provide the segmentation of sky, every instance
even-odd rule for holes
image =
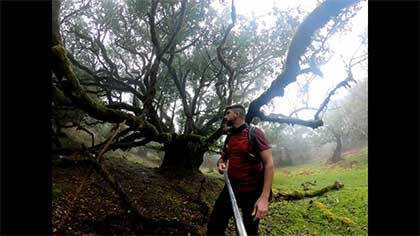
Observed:
[[[320,67],[325,78],[316,77],[312,82],[309,91],[309,106],[318,108],[330,90],[338,83],[346,78],[346,73],[342,57],[347,62],[359,46],[361,39],[357,36],[364,33],[367,29],[367,3],[365,0],[363,7],[355,17],[351,20],[352,24],[351,32],[344,35],[336,35],[328,41],[331,49],[335,52],[328,63]],[[304,10],[310,12],[317,6],[317,0],[260,0],[256,1],[246,0],[235,0],[236,11],[238,15],[257,16],[262,16],[267,26],[274,24],[269,13],[274,5],[283,10],[299,6]],[[273,98],[274,109],[267,108],[263,110],[267,113],[280,113],[288,115],[292,111],[301,106],[293,107],[290,103],[296,102],[297,88],[297,84],[291,83],[285,89],[285,96],[280,98]],[[367,71],[355,66],[353,72],[355,80],[367,78]],[[212,4],[217,8],[230,7],[231,1],[225,0],[223,1],[216,1]],[[315,111],[304,111],[299,113],[299,117],[305,119],[312,119]],[[347,93],[346,88],[340,88],[332,99],[342,99]],[[268,86],[274,78],[266,78]],[[359,56],[362,51],[363,48],[359,48]],[[297,78],[300,82],[302,76]]]

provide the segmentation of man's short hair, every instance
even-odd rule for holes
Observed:
[[[234,104],[236,105],[232,105],[225,108],[225,113],[228,110],[230,110],[234,112],[238,112],[241,117],[245,117],[245,107],[243,105],[239,104]]]

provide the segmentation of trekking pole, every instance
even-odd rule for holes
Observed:
[[[225,179],[227,185],[230,198],[231,201],[234,214],[234,218],[236,226],[237,231],[239,236],[247,236],[247,235],[242,218],[241,214],[240,214],[239,210],[234,193],[230,183],[230,181],[228,177],[227,171],[224,171],[224,175]]]

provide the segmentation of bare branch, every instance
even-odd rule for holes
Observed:
[[[350,87],[349,82],[353,81],[354,83],[355,81],[352,77],[350,73],[349,76],[344,80],[337,84],[334,89],[330,91],[328,95],[324,100],[318,109],[314,117],[314,119],[319,119],[319,115],[324,109],[330,100],[330,99],[335,93],[339,88],[344,87]]]
[[[303,108],[296,109],[289,114],[289,117],[291,117],[295,114],[301,111],[306,110],[314,110],[318,111],[318,108],[313,107],[309,107],[305,106],[307,107],[301,107]]]
[[[289,48],[285,69],[272,83],[269,89],[262,94],[250,104],[246,118],[247,123],[251,122],[252,118],[261,114],[260,109],[263,105],[267,104],[272,98],[279,96],[283,96],[285,87],[296,80],[296,78],[300,71],[299,60],[311,42],[311,38],[317,30],[321,28],[333,17],[337,16],[343,9],[355,4],[358,0],[344,0],[340,1],[330,0],[326,0],[311,13],[307,16],[303,22],[299,27],[293,39]]]
[[[358,51],[363,44],[363,43],[359,45],[359,46],[355,51],[347,64],[347,74],[348,72],[347,78],[336,85],[335,88],[330,91],[328,95],[320,106],[317,112],[313,118],[318,119],[320,114],[324,109],[330,100],[331,96],[333,96],[338,89],[342,87],[346,88],[350,87],[349,83],[352,82],[358,83],[356,82],[358,81],[354,80],[353,75],[351,70],[353,66],[357,64],[362,62],[364,60],[368,58],[364,55],[360,56],[363,58],[360,60],[356,62],[358,63],[352,63],[352,61],[356,58],[355,56]]]
[[[63,17],[64,18],[60,21],[59,25],[61,25],[69,18],[75,15],[76,15],[90,7],[91,7],[90,5],[91,1],[88,1],[88,3],[77,10]]]
[[[234,5],[234,0],[232,0],[231,9],[231,19],[232,21],[227,28],[227,29],[220,44],[217,48],[217,56],[221,64],[227,69],[229,74],[228,83],[229,95],[227,100],[227,104],[230,104],[232,99],[233,91],[233,80],[236,74],[236,70],[232,66],[227,63],[222,54],[223,47],[229,34],[234,26],[236,22],[236,9]]]
[[[117,85],[120,90],[129,92],[133,93],[136,97],[142,101],[143,101],[145,100],[145,96],[141,94],[135,89],[129,85],[119,80],[115,79],[111,77],[100,77],[98,76],[88,68],[77,61],[72,54],[68,53],[66,54],[69,59],[71,63],[75,65],[84,71],[96,81],[98,82],[98,86],[105,87],[109,86],[108,87],[112,86],[109,84],[113,83]],[[100,80],[105,80],[108,82],[107,85],[100,84],[99,81],[102,81]]]

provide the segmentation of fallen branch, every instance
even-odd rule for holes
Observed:
[[[60,222],[60,223],[57,228],[57,232],[62,233],[63,228],[65,225],[69,216],[70,216],[73,211],[74,207],[74,203],[75,203],[80,193],[89,179],[94,169],[92,165],[88,170],[87,173],[83,179],[82,182],[77,189],[69,205],[69,209],[66,215],[64,215]],[[121,126],[122,125],[118,124],[114,127],[114,130],[112,134],[103,148],[97,157],[96,162],[94,163],[98,163],[99,167],[101,167],[100,163],[101,163],[103,155],[118,132]],[[125,121],[122,123],[125,124]]]
[[[285,200],[300,200],[305,198],[309,198],[317,196],[320,196],[330,191],[337,190],[341,189],[345,185],[337,180],[333,185],[328,186],[316,191],[312,192],[302,192],[294,191],[291,193],[279,192],[273,195],[273,197],[274,201]]]
[[[134,217],[134,220],[142,222],[146,222],[146,224],[157,224],[143,216],[134,205],[133,201],[129,197],[121,185],[112,175],[105,167],[102,163],[104,153],[112,147],[112,142],[115,138],[120,129],[125,123],[125,120],[122,124],[118,124],[113,128],[113,132],[106,142],[104,146],[98,155],[95,160],[90,159],[88,163],[91,165],[81,183],[77,189],[70,204],[69,209],[66,215],[64,215],[57,229],[56,233],[61,234],[65,233],[64,228],[69,217],[73,211],[76,201],[80,193],[87,184],[93,171],[96,170],[101,177],[105,180],[118,195],[122,201],[124,209],[128,209],[128,212],[132,214],[131,217]]]

